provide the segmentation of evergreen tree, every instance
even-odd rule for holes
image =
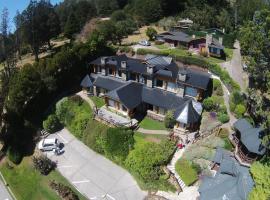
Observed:
[[[76,17],[73,12],[72,12],[69,17],[67,21],[64,29],[64,33],[67,38],[72,39],[75,33],[76,33],[80,30],[79,23],[76,18]]]

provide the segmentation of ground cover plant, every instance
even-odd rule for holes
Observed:
[[[154,120],[148,117],[146,117],[141,121],[140,126],[141,128],[153,130],[166,130],[165,124],[162,122],[160,122],[156,120]]]
[[[7,161],[1,162],[0,169],[2,173],[9,185],[9,186],[15,195],[18,200],[49,200],[47,199],[62,200],[54,191],[54,190],[50,188],[50,182],[55,181],[70,187],[77,194],[81,200],[86,200],[63,176],[61,176],[59,172],[53,170],[46,176],[41,175],[39,171],[35,170],[32,161],[32,157],[25,157],[22,161],[20,165],[14,165]]]
[[[200,166],[188,160],[182,159],[181,159],[177,161],[175,167],[176,171],[187,186],[189,186],[193,184],[194,182],[198,180],[198,175],[200,172]]]

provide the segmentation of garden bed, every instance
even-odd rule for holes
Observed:
[[[98,108],[100,108],[105,105],[105,102],[103,98],[95,96],[91,96],[90,98]]]

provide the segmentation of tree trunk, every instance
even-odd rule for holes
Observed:
[[[35,61],[38,62],[39,60],[38,56],[39,50],[39,49],[35,47],[34,50]]]
[[[48,49],[51,50],[52,48],[50,41],[50,40],[47,41],[48,45]]]

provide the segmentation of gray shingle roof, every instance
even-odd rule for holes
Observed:
[[[200,200],[225,200],[223,199],[232,200],[246,200],[250,191],[253,189],[254,183],[247,167],[244,167],[239,164],[234,157],[230,157],[227,155],[222,155],[223,159],[221,160],[221,164],[220,168],[215,177],[204,177],[202,183],[199,188],[200,196]],[[219,153],[222,152],[226,154],[226,150],[219,151]]]
[[[206,73],[208,72],[204,72],[197,70],[195,70],[187,68],[186,70],[187,72],[187,78],[185,82],[185,83],[190,85],[194,87],[200,88],[206,90],[207,90],[208,86],[209,83],[211,78],[210,79],[210,74]]]
[[[91,80],[89,75],[86,75],[82,81],[80,85],[85,88],[88,88],[93,86],[93,84]]]
[[[181,42],[185,42],[187,43],[191,41],[192,39],[189,35],[183,32],[179,31],[172,31],[170,32],[166,32],[159,35],[159,36],[165,38],[163,39],[167,39]]]
[[[185,124],[194,123],[198,122],[201,116],[202,108],[199,108],[199,110],[197,110],[194,108],[193,101],[192,99],[189,99],[179,107],[178,107],[174,113],[174,116],[176,120],[177,121]],[[200,104],[199,102],[198,104]]]
[[[141,96],[143,86],[142,84],[130,81],[126,84],[114,90],[107,93],[106,96],[107,96],[113,99],[121,102],[126,108],[131,109],[136,108],[141,102],[142,104],[142,94]]]
[[[259,155],[264,155],[266,150],[264,146],[262,144],[263,133],[262,129],[258,128],[253,128],[251,124],[245,119],[240,119],[234,123],[234,128],[240,132],[241,139],[240,137],[240,139],[241,141],[250,152],[255,153]]]
[[[111,78],[112,77],[97,76],[96,80],[94,81],[94,85],[96,86],[110,91],[120,87],[121,86],[125,84],[125,82],[119,79]]]

